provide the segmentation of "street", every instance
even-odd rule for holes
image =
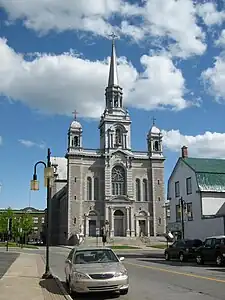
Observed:
[[[201,300],[204,296],[204,300],[224,300],[225,276],[225,268],[218,268],[214,266],[198,266],[194,263],[182,263],[174,261],[172,262],[167,262],[162,258],[154,258],[147,251],[139,252],[133,252],[129,251],[117,255],[126,257],[124,263],[128,270],[130,278],[130,290],[128,295],[119,297],[120,299],[139,300],[150,300],[154,299],[161,300],[181,300],[179,299],[186,300]],[[54,274],[55,274],[63,281],[65,280],[64,269],[64,261],[69,252],[68,248],[51,248],[51,267]],[[92,296],[91,299],[100,298]],[[110,299],[110,297],[106,297],[105,299]]]
[[[1,279],[8,269],[16,259],[18,256],[18,254],[16,253],[6,253],[0,252],[0,279]]]
[[[122,252],[117,252],[119,256],[124,256],[125,259],[124,263],[128,270],[130,278],[130,289],[128,295],[119,297],[122,300],[138,300],[150,300],[154,299],[161,300],[191,300],[224,300],[225,276],[225,268],[218,268],[215,266],[198,266],[194,263],[182,263],[175,261],[165,261],[160,255],[156,256],[152,251],[126,251]],[[64,268],[64,262],[69,252],[69,249],[58,247],[51,247],[50,252],[50,264],[53,274],[58,276],[63,283],[65,281]],[[104,295],[102,297],[98,296],[88,296],[84,299],[112,299],[112,296],[108,295]],[[23,250],[23,252],[31,253],[34,252],[42,254],[44,258],[44,248],[39,250]]]

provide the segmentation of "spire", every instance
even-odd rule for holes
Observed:
[[[117,61],[116,54],[115,43],[115,39],[118,37],[113,33],[110,35],[112,39],[112,48],[111,55],[110,68],[109,72],[108,87],[117,86],[119,85],[117,69]]]

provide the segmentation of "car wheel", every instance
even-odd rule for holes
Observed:
[[[198,265],[200,265],[204,264],[204,263],[203,259],[201,255],[197,255],[196,257],[196,261]]]
[[[183,252],[182,252],[179,254],[179,258],[180,262],[184,262],[185,260],[185,258]]]
[[[165,252],[165,260],[169,261],[170,259],[169,253],[167,252]]]
[[[124,295],[128,294],[128,289],[122,289],[124,290],[120,290],[120,295]]]
[[[223,260],[222,256],[218,254],[216,257],[216,262],[217,266],[222,266],[223,264]]]

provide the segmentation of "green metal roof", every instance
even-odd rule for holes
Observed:
[[[184,158],[183,160],[192,168],[196,171],[195,172],[213,173],[217,173],[219,174],[224,173],[225,175],[225,160],[223,159],[215,159],[197,158]]]
[[[184,158],[183,161],[192,168],[195,172],[197,181],[200,191],[217,192],[225,192],[225,160],[223,159],[217,159],[195,158]]]

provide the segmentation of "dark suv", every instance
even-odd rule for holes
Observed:
[[[225,259],[225,236],[215,236],[207,238],[206,239],[202,246],[197,249],[196,252],[196,260],[197,264],[204,264],[204,262],[214,262],[219,266],[220,266],[224,265]]]
[[[201,246],[203,243],[201,240],[197,239],[192,239],[194,240],[189,239],[186,239],[182,240],[178,240],[176,241],[165,250],[165,259],[167,260],[174,259],[178,259],[182,262],[195,257],[194,252],[195,254],[195,249]]]

